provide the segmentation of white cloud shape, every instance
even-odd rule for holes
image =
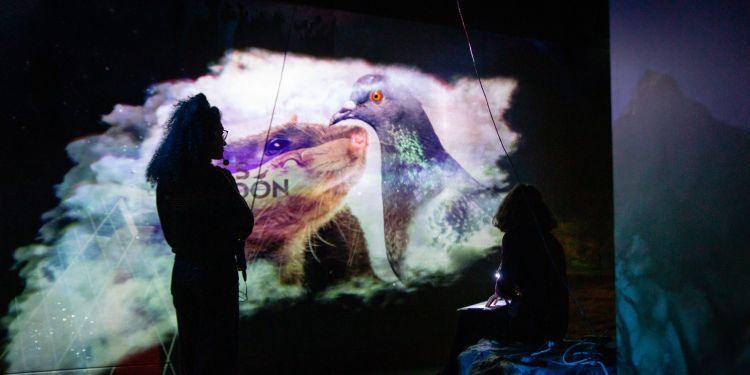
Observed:
[[[300,121],[326,123],[348,98],[351,85],[363,74],[380,73],[406,84],[422,102],[445,149],[480,182],[502,184],[506,176],[493,165],[501,152],[479,85],[473,78],[463,78],[449,84],[411,67],[375,65],[362,60],[327,60],[289,53],[281,76],[283,54],[257,49],[231,52],[210,73],[197,79],[161,83],[153,86],[143,106],[118,105],[102,119],[111,126],[104,133],[71,142],[67,151],[76,164],[57,188],[60,205],[46,214],[47,223],[40,229],[44,242],[17,249],[15,255],[26,283],[25,291],[13,301],[6,322],[10,340],[4,354],[10,371],[33,371],[113,365],[126,356],[157,344],[168,348],[177,326],[169,290],[173,254],[164,242],[159,229],[152,188],[145,182],[144,171],[160,140],[174,103],[203,91],[211,104],[221,108],[225,128],[229,130],[229,141],[266,131],[269,125],[280,125],[295,114]],[[350,192],[346,203],[363,224],[374,270],[383,280],[392,281],[384,250],[379,152],[372,130],[365,177]],[[280,286],[271,265],[260,261],[250,267],[249,302],[243,305],[244,314],[279,299],[299,297],[301,288]],[[510,79],[489,78],[484,81],[492,111],[505,145],[512,145],[517,138],[501,120],[517,83]],[[409,262],[437,262],[425,269],[438,272],[449,264],[445,254],[432,256],[416,250]],[[275,111],[271,118],[280,77],[281,84]],[[484,241],[493,241],[492,235],[483,234]],[[373,290],[369,284],[362,294]]]

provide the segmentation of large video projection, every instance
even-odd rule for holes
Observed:
[[[174,255],[163,238],[155,206],[154,188],[145,181],[145,169],[164,133],[164,125],[178,101],[201,92],[221,110],[223,126],[229,131],[222,166],[231,171],[257,222],[245,245],[248,264],[247,297],[240,305],[242,322],[251,322],[262,312],[298,304],[327,304],[353,300],[363,309],[397,305],[398,301],[383,302],[383,296],[394,295],[419,298],[425,289],[446,288],[465,278],[465,271],[482,262],[493,264],[502,235],[490,220],[505,193],[515,184],[497,134],[527,181],[537,183],[557,213],[571,271],[607,268],[611,255],[611,181],[611,170],[590,165],[608,165],[610,148],[606,111],[602,130],[590,132],[599,117],[585,118],[585,106],[608,90],[608,75],[574,76],[577,52],[543,42],[476,32],[477,56],[490,111],[473,70],[461,29],[298,6],[260,3],[252,9],[254,20],[239,47],[227,50],[222,59],[206,63],[206,73],[189,79],[164,81],[147,88],[142,105],[117,104],[102,118],[106,130],[71,141],[66,150],[75,165],[55,189],[60,204],[46,213],[40,241],[17,249],[14,255],[26,289],[14,299],[4,320],[8,336],[3,358],[10,372],[117,366],[137,354],[158,347],[169,374],[177,324],[170,294],[170,278]],[[580,169],[598,176],[578,176],[573,184],[564,169]],[[586,62],[606,73],[606,62],[593,58]],[[595,208],[570,208],[588,200]],[[474,293],[491,295],[491,288]]]

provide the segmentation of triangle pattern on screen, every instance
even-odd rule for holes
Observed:
[[[130,363],[126,365],[162,365],[162,374],[175,373],[172,363],[172,354],[176,338],[176,327],[171,299],[168,288],[170,276],[158,271],[148,251],[162,251],[163,247],[144,246],[144,239],[150,239],[154,228],[147,223],[139,226],[121,197],[111,205],[104,215],[85,213],[55,245],[45,248],[49,253],[43,266],[38,268],[42,276],[39,290],[22,301],[15,299],[11,306],[11,311],[26,311],[16,317],[13,342],[6,347],[3,358],[14,352],[12,358],[21,358],[10,364],[11,371],[40,371],[95,368],[100,371],[114,366],[125,357],[155,346],[159,348],[163,363]]]

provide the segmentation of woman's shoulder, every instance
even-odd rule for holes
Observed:
[[[230,171],[224,168],[217,166],[212,166],[211,174],[214,179],[222,184],[226,184],[228,182],[234,182],[234,177]]]
[[[230,172],[224,169],[213,165],[207,166],[202,166],[193,170],[188,177],[188,178],[192,184],[203,185],[208,185],[216,183],[218,181],[223,181],[226,177],[225,173],[229,173],[229,177],[231,174]]]
[[[530,236],[531,231],[526,228],[514,228],[504,233],[503,238],[503,244],[516,242],[521,241],[527,241]]]
[[[222,172],[226,170],[213,166],[208,167],[203,167],[195,168],[182,175],[180,179],[175,181],[159,181],[157,185],[157,192],[192,192],[199,193],[208,190],[213,190],[226,183],[226,175]]]
[[[530,244],[542,241],[548,242],[549,241],[558,242],[555,236],[548,231],[538,230],[532,227],[526,228],[517,228],[504,233],[502,241],[503,246],[529,245]]]
[[[213,169],[215,173],[221,174],[223,176],[232,176],[232,173],[228,170],[224,168],[217,166],[212,166],[212,170]]]
[[[503,254],[507,254],[513,251],[513,249],[517,248],[519,243],[519,235],[517,231],[511,231],[504,232],[502,239],[502,248]]]

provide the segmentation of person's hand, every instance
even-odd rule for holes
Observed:
[[[236,261],[237,271],[242,273],[243,282],[247,280],[246,269],[247,271],[247,263],[246,259],[244,255],[244,251],[242,251],[237,254]]]
[[[497,294],[492,294],[488,299],[485,305],[486,308],[492,307],[500,298],[499,297]]]
[[[246,271],[247,267],[247,262],[244,251],[244,248],[240,246],[241,247],[238,247],[235,253],[235,257],[237,269],[237,271]]]
[[[247,269],[247,262],[245,258],[243,256],[241,259],[237,259],[236,263],[237,267],[237,271],[246,271]]]

